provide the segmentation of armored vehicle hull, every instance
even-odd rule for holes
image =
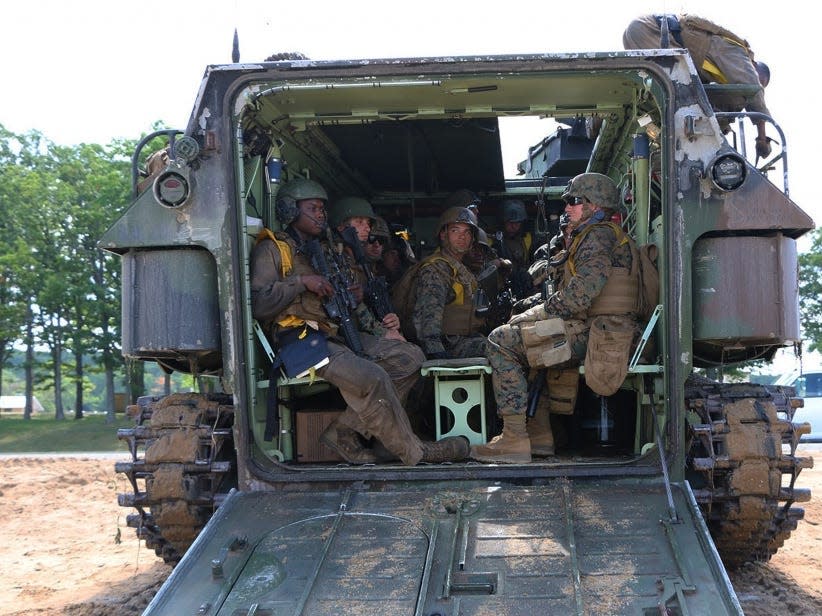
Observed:
[[[133,460],[117,466],[132,482],[120,504],[137,509],[128,522],[164,560],[179,564],[146,613],[259,614],[367,612],[402,613],[740,613],[723,568],[770,557],[795,528],[809,494],[795,487],[796,476],[811,462],[794,455],[799,438],[809,428],[791,422],[799,402],[791,388],[723,384],[705,378],[699,371],[766,357],[799,339],[795,241],[814,224],[788,196],[785,153],[757,167],[723,136],[709,96],[685,51],[637,52],[313,62],[305,59],[208,67],[187,129],[161,132],[171,141],[166,157],[138,183],[145,139],[135,155],[135,201],[101,239],[101,246],[124,257],[124,353],[199,376],[203,391],[141,400],[132,409],[138,425],[119,434],[130,443]],[[557,454],[525,464],[345,464],[318,444],[319,433],[346,406],[333,386],[310,377],[289,379],[271,368],[276,353],[250,316],[249,254],[260,229],[278,229],[274,204],[281,183],[298,177],[318,180],[334,198],[365,196],[388,222],[402,227],[419,257],[431,252],[435,225],[447,194],[468,187],[483,199],[479,223],[491,231],[494,208],[510,197],[525,202],[535,242],[547,242],[556,231],[565,183],[585,169],[609,175],[619,187],[624,228],[640,245],[655,244],[660,284],[658,304],[618,393],[602,398],[586,387],[584,370],[565,384],[580,393],[568,408],[550,407]],[[421,388],[408,405],[418,431],[431,440],[458,433],[480,443],[499,431],[484,357],[469,363],[424,368]],[[779,188],[767,176],[776,168],[783,170]]]

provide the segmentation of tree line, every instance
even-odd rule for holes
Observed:
[[[128,205],[130,194],[130,158],[137,141],[117,139],[106,145],[88,144],[65,146],[53,143],[36,130],[17,135],[0,126],[0,395],[3,391],[3,374],[15,349],[25,349],[26,416],[30,416],[35,385],[49,381],[57,420],[65,417],[63,395],[73,390],[75,418],[82,418],[87,372],[100,370],[105,374],[105,408],[114,410],[115,376],[124,370],[120,351],[120,266],[118,258],[97,247],[98,238]],[[47,350],[45,363],[41,358],[38,348]]]
[[[131,193],[131,157],[137,140],[117,139],[108,144],[57,145],[35,130],[17,135],[0,126],[0,394],[3,394],[3,373],[16,349],[25,349],[25,392],[28,405],[25,416],[30,416],[35,384],[48,382],[54,394],[55,417],[65,419],[64,393],[73,391],[74,418],[82,418],[87,374],[98,370],[105,374],[105,408],[113,415],[115,380],[126,378],[132,399],[142,393],[142,362],[126,367],[120,352],[120,259],[100,249],[96,242],[129,204]],[[800,272],[801,321],[808,350],[822,350],[822,231],[814,231],[811,249],[799,256]],[[37,349],[47,349],[45,362]]]

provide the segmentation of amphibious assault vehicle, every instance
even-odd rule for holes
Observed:
[[[119,433],[130,444],[133,460],[116,466],[132,485],[119,504],[136,510],[127,522],[156,554],[177,565],[146,614],[332,614],[741,613],[724,568],[771,557],[795,528],[810,493],[794,486],[798,473],[812,462],[795,456],[796,443],[809,426],[791,423],[799,401],[791,388],[716,382],[701,371],[765,357],[799,340],[796,239],[814,227],[811,218],[789,199],[785,137],[773,119],[765,117],[781,145],[766,162],[748,156],[745,113],[715,112],[728,99],[752,94],[743,87],[701,85],[689,55],[680,49],[628,52],[330,61],[295,59],[208,67],[186,129],[161,131],[143,139],[134,158],[135,201],[100,241],[122,259],[123,355],[198,375],[202,390],[141,399],[133,408],[137,426]],[[644,360],[635,356],[619,393],[602,399],[587,390],[582,373],[574,413],[551,417],[558,439],[557,455],[521,465],[463,463],[348,466],[319,445],[316,437],[342,407],[337,391],[319,379],[287,379],[269,370],[275,350],[256,332],[249,300],[249,252],[261,227],[277,228],[273,205],[281,183],[301,176],[319,181],[333,198],[365,196],[388,222],[407,229],[418,257],[431,250],[434,227],[447,194],[466,187],[481,197],[480,223],[491,227],[502,199],[515,197],[528,204],[529,228],[541,243],[553,234],[569,177],[586,170],[608,174],[619,186],[625,208],[624,228],[640,243],[658,248],[659,305],[646,326]],[[434,397],[421,396],[415,413],[435,438],[462,432],[475,443],[492,437],[496,426],[487,396],[487,366],[479,362],[423,366]],[[167,158],[142,178],[143,147],[160,134],[168,138]],[[276,389],[277,435],[266,440],[267,396]]]

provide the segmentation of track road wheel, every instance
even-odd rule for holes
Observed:
[[[791,423],[795,408],[802,403],[794,398],[794,388],[748,384],[723,384],[692,376],[686,384],[686,403],[691,441],[687,463],[688,477],[720,555],[728,568],[736,568],[748,561],[767,561],[783,544],[805,514],[803,509],[791,506],[796,502],[808,502],[811,491],[793,487],[800,470],[813,466],[813,458],[797,458],[795,452],[799,438],[807,427]]]
[[[167,563],[177,563],[236,481],[236,466],[232,432],[234,413],[231,397],[223,394],[176,393],[166,397],[144,397],[129,409],[136,421],[135,428],[118,430],[118,438],[129,443],[132,460],[116,464],[115,470],[128,478],[132,491],[117,495],[120,506],[135,508],[138,512],[127,517],[127,525],[136,529],[137,535]]]

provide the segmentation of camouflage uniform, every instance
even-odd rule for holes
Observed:
[[[438,249],[433,254],[424,260],[420,267],[415,285],[415,301],[412,316],[413,325],[416,332],[417,339],[428,357],[455,358],[484,356],[487,338],[480,333],[484,321],[474,315],[473,297],[478,285],[475,277],[464,264]],[[457,301],[465,308],[465,317],[458,330],[449,332],[447,322],[444,329],[444,317],[446,309],[456,308]],[[460,301],[454,288],[455,281],[462,286],[462,297]]]
[[[604,287],[613,268],[631,268],[631,253],[629,245],[618,246],[617,237],[608,224],[594,224],[577,247],[572,243],[571,250],[576,274],[559,282],[559,289],[544,302],[545,318],[559,317],[565,321],[572,358],[567,365],[579,365],[585,357],[588,340],[588,333],[593,317],[588,317],[586,312]],[[498,408],[504,409],[503,414],[525,414],[527,399],[527,374],[528,366],[520,333],[520,326],[506,324],[494,330],[489,336],[488,358],[494,371],[492,377]],[[624,316],[629,322],[636,323],[635,316]]]
[[[251,283],[252,311],[267,332],[276,332],[278,320],[289,314],[319,323],[320,329],[329,334],[329,364],[317,370],[317,374],[337,387],[348,406],[337,421],[367,438],[375,436],[407,465],[417,464],[423,457],[422,444],[412,431],[403,403],[412,387],[419,377],[419,369],[425,358],[419,347],[407,342],[386,339],[379,334],[380,327],[367,310],[358,310],[357,314],[371,329],[371,333],[361,332],[361,339],[365,353],[374,361],[360,357],[348,348],[336,334],[336,327],[314,306],[320,300],[306,290],[300,279],[299,272],[314,272],[304,255],[298,253],[296,242],[288,234],[276,233],[277,239],[289,244],[294,265],[292,272],[282,277],[282,257],[278,247],[270,238],[259,241],[252,252],[251,265],[252,276]]]
[[[485,317],[485,324],[481,331],[485,335],[498,326],[508,321],[511,315],[512,297],[506,286],[506,280],[511,271],[511,262],[505,259],[500,258],[489,242],[488,236],[484,230],[479,229],[477,242],[462,261],[477,278],[479,286],[484,292],[490,307]],[[480,280],[480,273],[485,277]]]
[[[497,251],[501,257],[511,260],[514,271],[527,270],[531,262],[530,246],[532,241],[530,232],[525,232],[514,237],[507,237],[502,231],[498,231],[494,237],[495,241],[494,246],[498,247]]]
[[[502,204],[503,215],[502,221],[504,229],[497,232],[494,237],[494,247],[501,257],[511,262],[512,268],[507,277],[506,285],[515,300],[522,299],[531,295],[534,291],[534,285],[528,269],[533,259],[533,236],[523,226],[527,220],[527,214],[525,204],[519,199],[505,199]]]
[[[608,215],[620,207],[618,188],[611,179],[599,173],[584,173],[572,179],[563,195],[572,222],[570,243],[563,257],[552,263],[556,269],[562,268],[556,290],[546,300],[511,318],[508,323],[497,328],[489,334],[487,356],[492,368],[492,380],[498,412],[503,419],[503,432],[486,444],[472,447],[471,456],[479,461],[501,463],[526,463],[531,461],[532,452],[538,455],[552,455],[554,451],[553,435],[547,412],[526,422],[528,374],[530,368],[553,368],[579,365],[586,357],[590,328],[595,322],[598,333],[604,329],[603,322],[613,325],[621,340],[637,336],[636,315],[640,307],[638,268],[632,267],[635,245],[615,223],[606,222]],[[600,367],[616,365],[612,362],[596,359],[597,375],[601,375]],[[620,376],[616,374],[607,382],[605,377],[601,380],[610,386]],[[626,351],[630,341],[623,347],[619,345],[620,352]]]

